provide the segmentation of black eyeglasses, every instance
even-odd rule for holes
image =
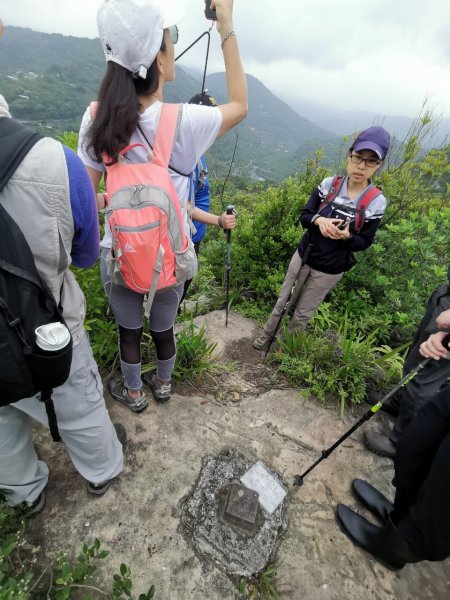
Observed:
[[[169,37],[171,41],[174,45],[177,43],[179,35],[178,27],[175,24],[174,26],[170,26],[168,29]]]
[[[381,164],[381,161],[377,159],[371,158],[363,158],[362,156],[354,154],[350,154],[350,159],[353,164],[355,164],[359,165],[364,162],[366,167],[371,168],[373,168]]]

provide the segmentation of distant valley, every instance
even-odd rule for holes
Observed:
[[[18,27],[7,27],[0,43],[0,91],[8,101],[12,114],[34,128],[55,136],[65,131],[77,131],[86,106],[96,97],[99,84],[105,69],[104,57],[98,40],[42,33]],[[210,168],[216,176],[225,176],[229,169],[237,137],[238,141],[231,174],[258,181],[280,180],[299,171],[307,160],[321,147],[325,150],[325,164],[336,165],[343,151],[343,136],[357,129],[341,115],[334,126],[331,120],[322,120],[323,127],[302,116],[289,105],[277,97],[256,78],[248,74],[249,96],[249,116],[235,131],[218,140],[208,154]],[[165,87],[165,100],[171,102],[186,101],[201,90],[201,77],[177,67],[177,78]],[[224,72],[207,76],[206,86],[219,102],[226,100],[226,85]]]

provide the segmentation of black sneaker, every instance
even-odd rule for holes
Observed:
[[[113,479],[111,479],[101,483],[97,484],[87,481],[87,492],[92,495],[101,496],[106,493],[110,486]],[[126,431],[123,425],[117,422],[114,426],[118,439],[122,446],[124,454],[126,449],[127,443],[127,438]]]
[[[34,501],[29,502],[25,502],[20,506],[23,511],[25,518],[32,518],[38,515],[43,509],[45,504],[46,498],[45,491],[43,490]]]
[[[101,496],[106,493],[106,492],[109,488],[112,480],[107,480],[106,482],[99,484],[95,484],[91,482],[87,482],[87,492],[92,495]]]
[[[374,430],[369,429],[364,432],[363,437],[364,444],[368,450],[380,456],[389,458],[394,459],[396,455],[396,448],[390,439],[388,435],[384,435]]]

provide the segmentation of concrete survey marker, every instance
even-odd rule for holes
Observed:
[[[188,498],[183,500],[182,513],[182,526],[185,534],[200,554],[220,563],[229,575],[249,577],[264,569],[273,556],[279,538],[287,528],[287,519],[285,502],[281,502],[270,514],[260,503],[260,493],[250,489],[241,483],[240,478],[258,462],[256,458],[244,455],[235,449],[230,449],[215,457],[207,456],[204,460],[202,471],[196,486]],[[265,467],[270,475],[284,488],[281,476]]]
[[[257,515],[258,507],[259,493],[249,489],[244,485],[236,483],[232,483],[229,490],[229,494],[224,513],[225,520],[245,528],[249,528],[255,524]]]

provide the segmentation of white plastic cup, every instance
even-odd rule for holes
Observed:
[[[36,337],[36,343],[38,347],[45,351],[51,352],[60,350],[67,346],[70,340],[70,333],[67,327],[63,323],[57,322],[39,326],[35,331]]]

